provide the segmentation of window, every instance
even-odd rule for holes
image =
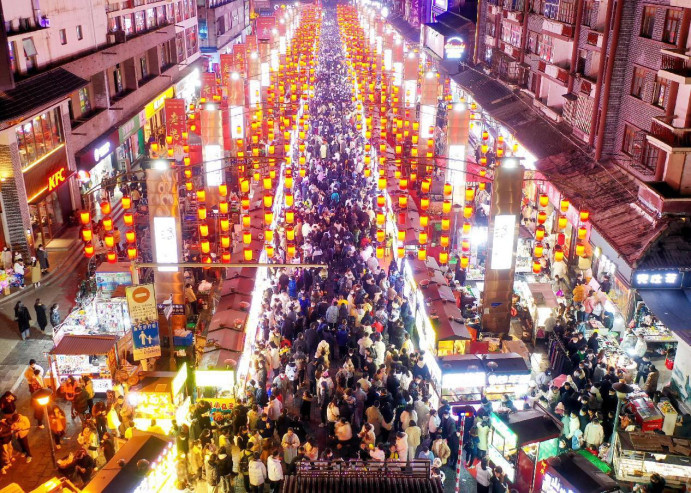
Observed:
[[[66,29],[63,29],[59,30],[59,37],[61,45],[63,45],[67,44],[67,40]]]
[[[37,53],[35,45],[32,37],[27,38],[23,38],[22,43],[25,56],[26,69],[29,71],[34,70],[37,66]]]
[[[502,41],[516,47],[521,47],[522,26],[512,23],[502,23]]]
[[[114,93],[119,94],[123,92],[124,88],[122,82],[122,75],[121,71],[120,64],[117,64],[113,73]]]
[[[108,20],[108,32],[112,33],[115,32],[122,30],[121,17],[117,16],[115,17],[109,17]]]
[[[123,27],[126,34],[129,35],[134,33],[134,29],[133,14],[128,14],[124,16],[123,17]]]
[[[216,21],[216,32],[218,36],[223,35],[225,32],[225,21],[224,17],[219,17]]]
[[[646,77],[648,71],[640,67],[634,67],[632,76],[631,95],[639,99],[643,99],[645,93],[646,83]]]
[[[538,35],[537,48],[537,53],[540,58],[545,61],[551,63],[553,60],[553,40],[551,36],[545,35]]]
[[[559,0],[545,0],[543,8],[544,9],[543,13],[545,17],[552,19],[556,19],[558,14],[559,8]]]
[[[85,115],[91,112],[92,107],[91,106],[88,87],[83,88],[79,89],[78,94],[80,109],[81,115]]]
[[[146,10],[146,27],[149,31],[150,30],[155,27],[156,27],[156,15],[155,10],[156,9],[152,8]]]
[[[676,44],[678,36],[679,30],[680,25],[682,17],[682,10],[667,9],[666,13],[664,29],[663,36],[663,41],[671,44]]]
[[[77,25],[76,28],[77,38],[78,40],[82,40],[83,38],[83,32],[82,25]]]
[[[660,153],[660,149],[646,142],[642,158],[642,163],[647,169],[651,171],[655,171],[657,167],[658,158]]]
[[[537,40],[539,35],[536,32],[530,31],[528,33],[528,43],[527,47],[528,53],[537,53]]]
[[[138,32],[142,32],[146,30],[145,17],[145,12],[143,11],[139,11],[134,14],[135,16],[135,32],[140,33]]]
[[[652,38],[654,28],[655,20],[656,8],[653,6],[646,6],[643,11],[640,36],[648,38]]]
[[[10,66],[12,73],[18,73],[18,69],[19,70],[16,58],[16,50],[17,52],[16,42],[10,41],[8,44],[8,50],[9,54]]]
[[[146,56],[142,56],[139,60],[140,67],[141,71],[141,79],[146,79],[148,76],[148,66],[146,58]]]
[[[635,145],[635,138],[637,133],[637,129],[629,124],[625,125],[623,140],[622,150],[625,154],[630,155],[634,155]]]
[[[576,15],[576,4],[575,0],[562,0],[559,4],[559,10],[557,20],[564,23],[573,24],[575,23]]]
[[[654,90],[653,97],[653,104],[661,108],[665,108],[665,106],[669,92],[670,84],[670,80],[660,77],[656,77]]]
[[[591,27],[594,13],[594,0],[586,0],[584,3],[583,11],[582,24],[586,26]]]
[[[63,140],[63,136],[62,127],[60,121],[60,110],[56,108],[18,126],[15,131],[16,135],[20,160],[22,168],[25,168],[62,144]]]

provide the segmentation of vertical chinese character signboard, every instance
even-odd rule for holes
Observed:
[[[153,284],[145,284],[147,285],[131,286],[126,288],[126,295],[132,328],[133,356],[136,361],[161,356],[161,351],[158,320],[158,313],[156,299]]]
[[[201,75],[201,80],[202,84],[201,89],[201,97],[208,101],[212,101],[217,92],[216,83],[216,74],[213,72],[206,72]]]
[[[185,101],[182,99],[165,99],[166,134],[172,138],[172,145],[175,146],[182,145],[183,143],[182,133],[186,130],[185,107]]]
[[[272,30],[275,25],[275,19],[272,15],[271,17],[260,17],[256,19],[256,36],[259,41],[267,41],[271,39]]]

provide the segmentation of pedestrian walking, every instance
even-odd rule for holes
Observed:
[[[15,319],[17,322],[19,330],[22,340],[27,340],[30,336],[30,331],[31,317],[29,311],[22,301],[18,301],[15,305],[14,312],[15,310]]]
[[[36,314],[36,319],[38,324],[41,331],[45,333],[45,329],[48,325],[47,312],[45,305],[41,302],[39,298],[36,298],[34,305],[34,309]]]

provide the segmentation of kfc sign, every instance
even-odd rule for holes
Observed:
[[[48,191],[50,192],[57,188],[60,185],[66,181],[67,178],[66,169],[64,166],[57,171],[50,175],[48,179]]]

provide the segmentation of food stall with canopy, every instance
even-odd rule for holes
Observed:
[[[108,463],[96,472],[91,480],[83,489],[82,493],[119,493],[123,492],[142,493],[151,493],[175,491],[177,478],[176,467],[176,458],[177,454],[173,439],[162,435],[135,430],[132,437],[122,445]]]
[[[158,424],[167,434],[172,427],[172,420],[176,419],[178,425],[188,422],[188,412],[191,400],[187,393],[187,384],[188,368],[184,363],[177,372],[161,371],[141,372],[139,383],[131,387],[130,391],[127,395],[128,401],[135,408],[134,422],[137,429],[145,430],[151,425],[151,420],[155,419]]]
[[[482,362],[478,356],[473,354],[468,354],[462,355],[456,354],[441,358],[440,363],[442,374],[441,388],[442,390],[441,397],[447,401],[451,406],[466,406],[470,405],[477,409],[479,408],[483,390],[486,384],[486,375]]]
[[[68,334],[63,336],[48,354],[48,358],[50,374],[49,380],[53,388],[57,392],[62,380],[70,376],[78,380],[84,376],[91,377],[95,393],[104,394],[113,387],[113,377],[118,365],[119,357],[118,353],[117,338],[111,335],[74,335]]]
[[[495,465],[501,466],[508,480],[520,491],[530,492],[535,477],[536,467],[539,462],[554,456],[559,453],[558,440],[562,428],[561,423],[540,407],[503,415],[495,413],[490,414],[490,430],[488,438],[488,452],[489,460]]]
[[[619,484],[599,468],[583,454],[574,452],[567,453],[547,459],[544,466],[544,472],[536,477],[536,487],[532,490],[544,493],[579,493],[583,492],[594,493],[612,493],[621,491]]]
[[[638,483],[647,483],[653,473],[657,473],[664,477],[668,487],[684,487],[691,476],[691,442],[690,437],[669,436],[653,432],[632,432],[618,431],[616,435],[613,462],[613,469],[617,480]]]
[[[664,416],[645,392],[637,391],[627,395],[627,399],[626,408],[634,414],[636,424],[641,427],[641,431],[651,431],[663,428]]]
[[[455,302],[447,301],[441,298],[433,298],[430,300],[426,298],[428,305],[430,319],[437,335],[437,347],[436,348],[438,357],[442,357],[450,355],[462,354],[466,354],[466,344],[471,341],[472,335],[466,327],[460,309],[456,306]],[[427,291],[426,295],[435,296],[439,296],[439,290],[437,286],[431,286]]]
[[[524,396],[528,391],[531,378],[531,370],[523,357],[520,354],[508,352],[510,353],[492,353],[481,356],[481,360],[487,376],[487,383],[485,389],[485,395],[490,400],[500,400],[504,394],[508,394],[511,398],[519,398]]]
[[[54,344],[58,344],[60,340],[65,334],[84,335],[113,335],[119,338],[125,336],[131,325],[124,287],[118,287],[108,294],[98,293],[72,310],[59,326],[54,328],[53,333]]]
[[[231,412],[235,403],[236,394],[235,389],[235,370],[206,370],[198,369],[194,372],[197,401],[202,400],[208,401],[211,405],[211,412]]]

